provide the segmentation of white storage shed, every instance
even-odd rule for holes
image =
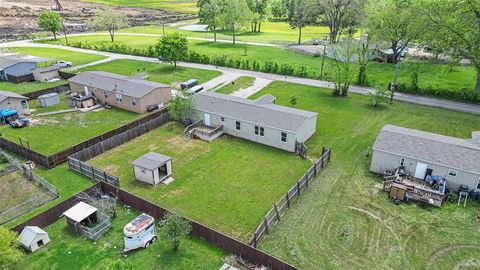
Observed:
[[[50,94],[45,94],[38,97],[39,103],[41,107],[48,107],[56,105],[60,103],[60,98],[58,93],[48,93]]]
[[[134,176],[136,180],[154,185],[156,185],[168,179],[172,174],[172,161],[171,157],[152,152],[150,152],[139,158],[133,162],[134,172]]]

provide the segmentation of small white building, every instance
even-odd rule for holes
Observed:
[[[32,252],[36,251],[37,250],[46,244],[50,242],[50,239],[48,233],[36,226],[26,226],[22,231],[19,237],[20,242],[23,248],[24,248]]]
[[[58,79],[60,78],[59,71],[59,67],[57,66],[46,66],[48,67],[43,67],[33,70],[33,74],[35,81],[43,82],[47,82],[54,79]]]
[[[87,226],[90,224],[94,224],[98,221],[97,213],[98,209],[84,202],[80,202],[75,205],[63,213],[62,215],[66,217],[67,223],[70,229],[78,235],[82,235],[82,226]]]
[[[139,158],[133,162],[134,172],[134,176],[136,180],[154,185],[156,185],[168,179],[172,174],[172,161],[171,157],[152,152],[150,152]]]

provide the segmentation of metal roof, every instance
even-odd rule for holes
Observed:
[[[29,99],[26,97],[13,92],[7,91],[0,91],[0,102],[1,102],[8,98],[23,99]]]
[[[44,73],[52,71],[56,71],[60,69],[58,66],[45,66],[47,67],[42,67],[35,69],[40,73]]]
[[[21,233],[19,237],[19,242],[20,240],[21,244],[27,247],[31,245],[36,236],[40,234],[43,235],[47,235],[49,234],[37,226],[25,226]]]
[[[55,92],[51,93],[38,96],[38,99],[48,98],[51,97],[55,97],[59,96],[59,94]]]
[[[112,73],[100,71],[88,71],[79,74],[69,79],[68,81],[109,91],[133,97],[140,98],[159,88],[170,88],[170,86],[168,85],[149,81]]]
[[[480,173],[480,145],[473,143],[471,139],[463,139],[452,137],[411,129],[390,125],[385,125],[378,135],[374,145],[373,149],[411,158],[442,165],[446,167],[458,169],[478,173]]]
[[[195,109],[204,112],[211,113],[267,127],[293,132],[297,132],[307,120],[317,116],[317,113],[273,104],[264,102],[267,100],[275,100],[272,95],[263,96],[256,100],[251,100],[243,98],[211,92],[202,92],[195,95],[194,99],[196,105]]]
[[[39,57],[22,54],[8,54],[6,55],[0,55],[0,69],[4,69],[8,67],[16,64],[25,62],[34,63],[45,62],[54,60],[55,59]]]
[[[144,168],[150,170],[154,170],[158,168],[167,162],[171,160],[171,157],[170,157],[153,152],[150,152],[142,156],[133,162],[133,165],[136,166]]]
[[[84,202],[80,202],[68,210],[63,213],[63,215],[75,221],[75,222],[79,222],[85,219],[97,211],[97,208],[94,207]]]

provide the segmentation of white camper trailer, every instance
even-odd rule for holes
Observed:
[[[146,248],[156,241],[157,237],[155,226],[155,221],[153,217],[144,213],[143,213],[137,217],[129,223],[124,227],[124,241],[125,247],[123,253],[136,249],[141,248]]]

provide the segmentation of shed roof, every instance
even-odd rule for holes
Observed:
[[[69,79],[68,81],[109,91],[133,97],[140,98],[159,88],[169,88],[169,85],[149,81],[145,80],[112,73],[100,71],[87,71],[79,74]]]
[[[37,226],[25,226],[20,235],[19,239],[22,245],[27,246],[27,247],[30,246],[37,235],[47,235],[49,234]]]
[[[51,97],[55,97],[59,96],[59,94],[55,92],[51,93],[38,96],[38,99],[48,98]]]
[[[0,102],[1,102],[8,98],[21,99],[29,99],[26,97],[13,92],[7,91],[0,91]]]
[[[136,166],[144,168],[150,170],[154,170],[158,168],[167,162],[171,160],[171,157],[170,157],[153,152],[150,152],[142,156],[133,162],[133,165]]]
[[[317,116],[317,113],[273,104],[264,102],[268,100],[273,101],[274,97],[271,95],[263,96],[256,100],[251,100],[243,98],[211,92],[202,92],[195,95],[196,110],[198,110],[236,119],[264,126],[292,132],[297,132],[307,120]]]
[[[52,71],[56,71],[59,70],[59,66],[45,66],[47,67],[42,67],[35,69],[40,73],[44,73]]]
[[[65,216],[70,219],[74,220],[75,222],[79,222],[85,219],[97,211],[97,208],[94,207],[84,202],[80,202],[62,214]]]
[[[472,143],[471,139],[463,139],[441,135],[433,133],[406,128],[390,125],[385,125],[378,135],[374,145],[373,149],[424,161],[434,163],[448,167],[478,173],[480,173],[480,145]]]

